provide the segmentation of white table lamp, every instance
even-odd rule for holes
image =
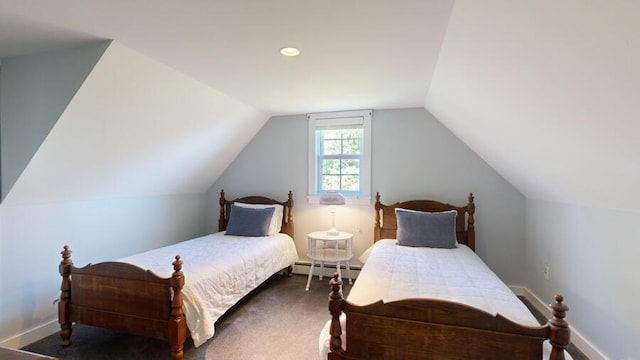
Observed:
[[[335,190],[329,190],[323,194],[320,198],[319,203],[322,205],[330,205],[331,209],[332,218],[331,227],[326,233],[327,235],[334,236],[339,235],[339,231],[335,227],[335,215],[336,205],[345,205],[346,201],[345,197],[339,192]]]

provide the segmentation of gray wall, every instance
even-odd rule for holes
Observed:
[[[202,235],[205,231],[206,196],[202,193],[147,196],[109,197],[91,194],[69,200],[44,200],[34,196],[21,198],[29,200],[15,202],[8,198],[0,204],[0,308],[6,310],[0,321],[0,345],[14,347],[23,346],[60,329],[56,320],[57,307],[52,301],[59,295],[60,277],[57,270],[63,245],[71,245],[74,263],[79,267],[91,262],[111,260],[149,249]],[[74,64],[88,72],[91,68],[87,55],[95,54],[90,46],[86,51],[75,49],[60,52],[37,54],[4,60],[0,98],[2,106],[2,173],[15,180],[30,157],[26,153],[35,152],[56,122],[67,105],[84,79],[72,68]],[[66,129],[73,134],[81,134],[87,129],[81,124],[74,128],[68,124]],[[47,187],[47,178],[43,177],[38,185]],[[89,103],[102,101],[102,97],[89,99]],[[167,259],[167,267],[171,266],[172,259]],[[96,170],[83,168],[84,173]]]
[[[527,259],[526,286],[543,299],[551,299],[554,294],[563,294],[569,307],[568,320],[588,341],[593,343],[601,352],[612,359],[638,359],[640,352],[640,308],[637,303],[640,298],[640,288],[637,277],[638,262],[640,258],[640,213],[625,212],[571,205],[538,200],[527,200],[526,223],[526,249]],[[545,281],[542,274],[545,261],[550,267],[550,279]]]
[[[110,44],[110,40],[91,45],[30,55],[2,59],[2,78],[0,82],[0,119],[2,180],[2,198],[3,200],[26,166],[98,60]]]
[[[372,121],[372,189],[381,193],[383,204],[418,198],[433,198],[456,204],[465,204],[469,192],[475,193],[477,205],[476,223],[477,237],[477,252],[504,281],[510,284],[522,284],[525,259],[524,245],[525,198],[438,121],[424,108],[395,110],[374,110]],[[209,194],[209,230],[216,230],[218,213],[217,200],[220,189],[225,189],[229,198],[258,193],[283,200],[288,190],[294,191],[295,209],[295,239],[299,254],[304,260],[307,248],[306,233],[330,227],[330,214],[327,208],[307,203],[307,120],[305,115],[272,117],[211,188]],[[336,214],[336,228],[354,233],[354,248],[357,257],[372,244],[374,215],[373,204],[365,206],[354,205],[339,207]]]
[[[14,205],[0,204],[0,305],[1,309],[12,309],[4,314],[0,323],[0,345],[13,346],[22,346],[54,331],[58,327],[55,323],[57,309],[52,300],[58,297],[61,278],[58,273],[58,266],[63,245],[69,245],[73,251],[72,258],[76,266],[83,266],[89,263],[115,259],[160,246],[201,235],[204,228],[204,195],[182,195],[121,199],[93,200],[59,203],[41,203]],[[43,333],[27,334],[34,329],[51,324]],[[167,267],[171,266],[172,259],[167,259]]]

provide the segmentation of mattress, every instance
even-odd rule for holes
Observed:
[[[471,249],[459,243],[455,249],[397,246],[395,240],[381,240],[372,248],[356,283],[351,290],[347,299],[350,303],[361,306],[370,304],[380,300],[388,302],[409,298],[434,298],[469,305],[494,315],[498,313],[518,323],[536,326],[540,325],[526,307]]]
[[[350,303],[360,306],[371,304],[381,300],[389,302],[410,298],[428,298],[444,300],[469,305],[494,315],[499,314],[517,323],[530,326],[539,326],[538,321],[528,309],[515,295],[488,267],[471,249],[459,243],[455,249],[398,246],[395,239],[385,239],[377,242],[360,259],[365,263],[347,298]],[[329,321],[321,331],[319,342],[320,358],[327,359],[329,335]],[[545,351],[547,358],[551,345],[545,344]],[[345,317],[343,313],[341,320],[344,329]],[[343,343],[346,341],[343,333]]]
[[[299,258],[292,238],[288,234],[279,233],[272,236],[258,237],[244,237],[227,235],[223,232],[217,233],[137,254],[117,260],[130,263],[152,271],[158,276],[167,278],[172,275],[173,269],[170,263],[178,253],[184,263],[182,269],[185,276],[185,284],[182,291],[183,297],[185,318],[195,346],[199,346],[215,334],[214,322],[242,298],[276,272],[293,264]]]

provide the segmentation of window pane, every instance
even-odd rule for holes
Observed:
[[[322,186],[321,190],[323,191],[332,190],[342,190],[340,187],[340,176],[338,175],[323,175],[322,178]]]
[[[330,174],[339,175],[340,173],[340,160],[338,159],[324,159],[322,162],[322,167],[321,172],[323,175]]]
[[[341,132],[342,138],[360,138],[362,135],[362,128],[353,128],[351,129],[342,129],[342,134]]]
[[[323,154],[326,155],[337,155],[341,154],[341,140],[337,139],[338,140],[326,140],[326,138],[323,142]]]
[[[345,159],[341,160],[341,174],[344,174],[359,175],[360,171],[360,160],[358,159]]]
[[[321,191],[331,190],[352,191],[356,192],[360,191],[360,162],[362,129],[340,129],[336,130],[321,130],[322,152],[324,153],[320,154],[321,164]]]
[[[359,176],[357,175],[342,175],[341,178],[341,190],[346,191],[359,191],[360,189]]]
[[[340,139],[342,136],[342,130],[338,129],[332,129],[328,130],[319,130],[324,138],[325,139]]]
[[[347,138],[349,139],[344,139],[342,145],[343,146],[342,151],[343,154],[356,155],[360,154],[360,139],[358,138]]]

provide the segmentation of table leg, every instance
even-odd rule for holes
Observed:
[[[313,275],[313,271],[315,266],[315,260],[312,260],[310,269],[309,270],[308,278],[305,290],[308,291],[310,287],[310,283]]]
[[[319,280],[322,280],[323,279],[324,261],[320,261],[320,267]]]
[[[350,284],[354,283],[352,282],[352,278],[351,274],[350,269],[349,261],[346,261],[346,266],[347,272],[349,279],[349,284]]]

